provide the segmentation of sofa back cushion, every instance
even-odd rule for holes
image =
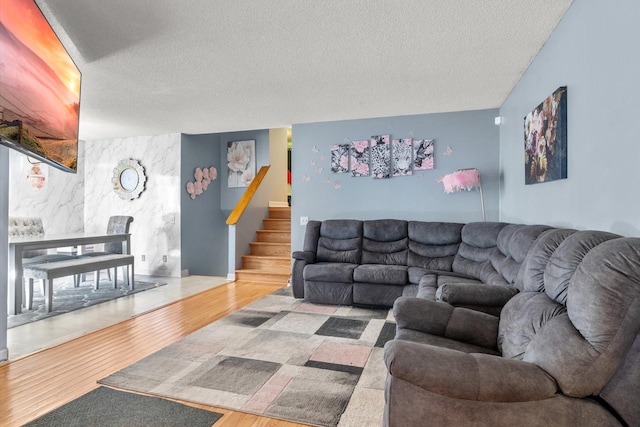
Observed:
[[[600,243],[595,242],[607,236],[598,232],[577,232],[566,238],[550,258],[550,265],[554,257],[565,260],[567,270],[574,270],[564,290],[564,297],[559,297],[557,285],[566,281],[562,273],[548,276],[554,283],[547,292],[522,292],[510,300],[503,309],[500,321],[498,343],[504,357],[519,359],[538,365],[553,377],[564,394],[576,397],[582,397],[599,394],[621,366],[636,363],[640,354],[629,351],[640,331],[640,238],[619,238],[605,239]],[[632,390],[611,393],[611,405],[624,407],[626,402],[617,402],[616,399],[637,399]]]
[[[362,221],[354,220],[325,220],[320,224],[316,255],[316,262],[334,262],[358,264],[361,262],[362,250]]]
[[[474,223],[469,223],[464,226],[461,233],[462,242],[454,259],[452,267],[454,272],[463,274],[480,280],[487,284],[508,285],[508,284],[501,274],[494,267],[490,259],[499,257],[499,250],[497,246],[498,235],[502,229],[509,225],[508,223],[490,222],[478,222]]]
[[[368,220],[363,222],[362,260],[361,264],[407,265],[408,241],[408,224],[405,220],[383,219],[381,220]]]
[[[495,253],[491,259],[491,263],[495,270],[500,273],[508,284],[515,286],[522,291],[523,269],[522,267],[529,251],[540,234],[549,229],[549,226],[539,225],[522,225],[510,224],[502,229],[498,236],[497,244],[499,251]]]
[[[464,224],[456,223],[424,222],[418,221],[409,221],[408,228],[409,246],[407,264],[410,267],[418,267],[426,269],[446,271],[452,271],[453,260],[459,248],[461,241],[461,234]]]
[[[570,229],[551,229],[542,233],[538,238],[532,247],[524,262],[522,270],[522,281],[519,287],[521,290],[533,292],[544,292],[544,273],[550,258],[561,243],[569,236],[576,232],[576,230]]]
[[[544,291],[550,298],[559,303],[566,305],[567,292],[570,281],[586,254],[600,244],[608,240],[621,237],[616,234],[600,231],[589,230],[576,232],[566,238],[558,247],[550,257],[543,275],[544,283]]]

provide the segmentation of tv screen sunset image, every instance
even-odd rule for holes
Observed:
[[[0,134],[18,148],[22,148],[51,160],[69,170],[76,171],[79,116],[80,86],[81,74],[33,0],[3,0],[0,12],[0,103]]]

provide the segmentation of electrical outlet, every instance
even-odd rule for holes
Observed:
[[[300,225],[307,225],[309,220],[308,216],[301,216],[300,219]]]
[[[146,261],[146,256],[147,255],[143,254],[141,256],[141,261],[144,262]]]
[[[167,255],[163,255],[162,260],[163,258],[163,262],[167,262]]]

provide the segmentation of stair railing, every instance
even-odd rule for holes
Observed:
[[[229,215],[226,221],[228,228],[228,269],[227,280],[235,280],[236,262],[236,225],[242,216],[260,186],[270,167],[270,165],[266,165],[261,167],[255,177],[247,188],[235,207]]]

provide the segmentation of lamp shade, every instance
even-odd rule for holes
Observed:
[[[469,191],[472,189],[481,187],[479,172],[476,168],[471,168],[469,169],[461,169],[453,173],[447,175],[441,178],[441,182],[443,183],[445,193],[450,193],[465,190]]]

